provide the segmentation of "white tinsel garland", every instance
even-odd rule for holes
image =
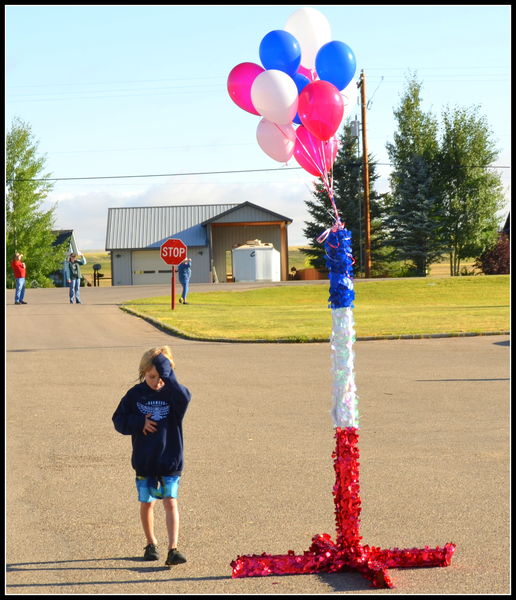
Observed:
[[[352,307],[332,309],[332,326],[331,347],[333,382],[333,405],[331,413],[335,427],[353,427],[358,428],[358,398],[356,392],[354,369],[354,355],[353,346],[355,339],[354,319]]]

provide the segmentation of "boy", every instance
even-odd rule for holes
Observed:
[[[144,554],[144,560],[159,560],[158,543],[154,533],[154,505],[156,499],[161,499],[165,510],[168,539],[168,554],[165,564],[169,566],[186,562],[186,558],[177,548],[179,525],[179,515],[177,503],[178,488],[183,467],[183,442],[182,421],[191,397],[189,390],[179,383],[173,370],[174,364],[170,348],[163,346],[148,350],[141,358],[139,369],[139,383],[131,388],[122,399],[112,418],[116,430],[123,434],[132,436],[132,456],[131,463],[136,473],[136,484],[140,506],[140,516],[147,543]]]

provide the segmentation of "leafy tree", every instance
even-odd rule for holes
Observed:
[[[436,159],[438,152],[438,122],[431,114],[423,112],[421,105],[421,84],[413,75],[408,78],[407,86],[399,106],[394,112],[398,128],[394,135],[394,141],[386,146],[393,169],[390,177],[391,189],[385,222],[389,235],[389,243],[394,249],[393,256],[399,260],[411,261],[414,266],[413,275],[426,276],[430,264],[440,258],[443,252],[442,241],[439,236],[439,213]]]
[[[356,261],[355,275],[365,263],[364,257],[365,253],[363,203],[363,162],[358,155],[358,142],[356,137],[352,135],[350,125],[346,124],[339,138],[339,150],[333,166],[333,182],[334,200],[340,216],[346,227],[352,233],[352,252]],[[310,257],[310,264],[316,268],[326,269],[324,244],[317,242],[317,237],[326,229],[333,225],[335,216],[328,193],[321,182],[314,183],[313,200],[306,201],[307,209],[313,220],[305,222],[304,234],[309,241],[309,247],[301,250]],[[383,197],[374,191],[374,183],[378,178],[373,161],[370,156],[369,168],[371,223],[371,251],[373,268],[379,268],[385,261],[385,255],[379,250],[384,244],[381,225]]]
[[[53,186],[47,181],[41,181],[49,175],[43,173],[45,158],[37,155],[37,141],[35,141],[29,125],[15,118],[6,138],[6,280],[8,287],[15,286],[10,264],[15,252],[21,252],[24,256],[29,281],[36,281],[40,286],[47,287],[53,285],[47,274],[61,267],[63,257],[63,248],[53,245],[56,236],[52,234],[55,206],[49,210],[42,210],[41,205]]]
[[[503,188],[500,175],[488,169],[498,155],[485,118],[476,114],[477,108],[447,108],[443,114],[443,132],[438,162],[440,176],[441,228],[441,237],[446,246],[450,261],[450,272],[452,276],[459,274],[461,259],[477,256],[496,242],[499,227],[496,214],[503,204]]]

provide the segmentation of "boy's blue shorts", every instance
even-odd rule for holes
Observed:
[[[148,503],[157,499],[170,498],[177,498],[180,479],[180,476],[145,477],[136,476],[136,484],[139,501]]]

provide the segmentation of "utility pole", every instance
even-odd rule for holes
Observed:
[[[360,274],[364,273],[364,256],[363,241],[364,237],[363,216],[362,217],[363,209],[363,200],[357,196],[358,216],[358,227],[359,247],[359,251],[357,259],[358,261],[358,271]],[[351,133],[352,137],[356,138],[356,144],[357,148],[356,152],[357,164],[361,155],[360,142],[360,123],[355,115],[355,120],[351,122]],[[357,180],[359,181],[361,173],[357,172]],[[359,85],[357,81],[357,88]]]
[[[370,211],[369,169],[366,130],[366,90],[365,73],[361,69],[360,80],[357,84],[361,92],[361,110],[362,132],[363,169],[364,203],[365,246],[365,277],[369,279],[371,272],[371,234]]]

